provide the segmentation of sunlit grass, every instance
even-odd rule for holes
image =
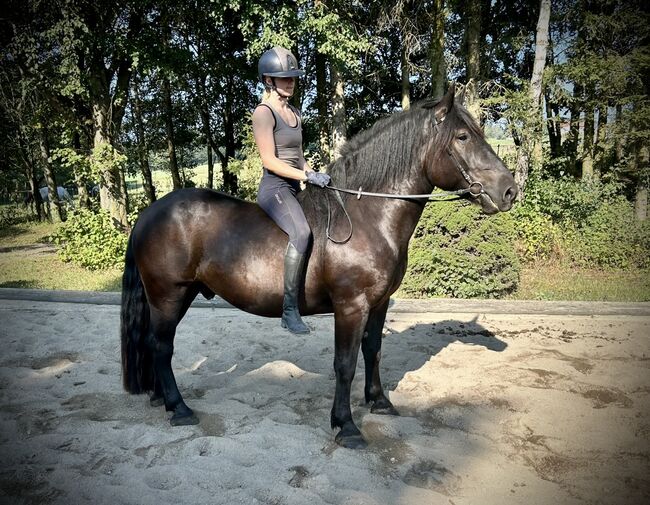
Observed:
[[[5,287],[41,289],[82,290],[95,291],[119,291],[122,271],[118,269],[92,271],[67,263],[62,262],[54,252],[24,255],[18,254],[0,254],[0,287]]]
[[[99,271],[92,271],[61,261],[57,255],[53,246],[47,242],[47,238],[55,231],[59,224],[29,222],[0,228],[0,287],[9,287],[43,289],[120,291],[121,269],[115,269]]]
[[[611,270],[607,271],[564,266],[551,265],[540,263],[526,266],[522,272],[518,292],[511,298],[518,299],[546,300],[603,301],[622,301],[629,302],[650,301],[650,270],[635,270],[631,271]]]

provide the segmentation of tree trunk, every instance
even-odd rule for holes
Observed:
[[[408,57],[408,49],[406,41],[402,40],[401,59],[401,102],[402,110],[408,110],[410,107],[410,77]]]
[[[205,76],[198,76],[196,79],[196,88],[198,95],[197,97],[199,106],[199,110],[202,122],[204,137],[205,135],[208,161],[208,167],[207,188],[214,189],[214,159],[213,146],[214,142],[210,122],[210,115],[207,103],[205,84]]]
[[[551,157],[555,159],[560,155],[561,142],[560,119],[557,108],[550,103],[548,94],[545,94],[546,114],[547,118],[546,122],[549,139],[549,144]]]
[[[336,63],[332,63],[330,70],[331,75],[332,103],[332,133],[331,137],[332,141],[333,160],[337,159],[340,155],[340,151],[346,140],[347,135],[346,118],[346,113],[344,97],[344,83]]]
[[[40,194],[38,182],[34,168],[37,164],[34,160],[34,154],[29,143],[26,140],[27,136],[25,133],[24,128],[21,124],[18,131],[18,141],[20,150],[22,154],[21,158],[24,164],[26,177],[33,197],[33,210],[39,221],[43,221],[46,217],[44,214],[43,202]]]
[[[640,179],[636,189],[635,200],[635,215],[638,220],[642,221],[647,219],[648,199],[648,187],[647,189]]]
[[[225,147],[225,155],[222,160],[222,170],[224,191],[236,196],[238,189],[238,181],[236,175],[228,170],[229,159],[235,157],[236,143],[234,127],[234,119],[232,110],[233,106],[233,93],[235,93],[234,81],[232,75],[228,75],[223,116],[223,120]]]
[[[638,220],[642,221],[647,219],[648,213],[648,193],[647,180],[643,174],[647,173],[650,157],[650,151],[646,144],[639,146],[636,156],[637,161],[636,166],[642,169],[638,171],[638,179],[635,196],[635,215]]]
[[[86,209],[90,208],[91,203],[87,188],[87,182],[83,174],[80,173],[79,170],[73,170],[76,185],[78,190],[79,202],[79,206]],[[72,146],[76,153],[82,153],[82,146],[79,131],[74,131],[72,141]],[[86,148],[85,155],[88,154],[87,150]]]
[[[614,121],[617,126],[618,132],[615,138],[615,149],[616,161],[619,162],[623,159],[624,155],[624,150],[623,136],[620,131],[620,122],[622,119],[622,104],[617,104],[615,108],[615,119]]]
[[[149,203],[153,203],[156,199],[155,188],[153,184],[152,175],[149,163],[147,142],[146,137],[143,120],[142,108],[138,78],[136,77],[134,80],[133,92],[134,90],[134,107],[133,107],[136,130],[136,138],[138,149],[138,158],[140,169],[142,175],[145,194]]]
[[[467,44],[466,67],[467,80],[465,96],[466,104],[467,109],[478,122],[482,125],[482,120],[478,92],[481,77],[480,72],[481,30],[481,0],[468,0],[467,5],[467,17],[466,36]]]
[[[540,100],[542,93],[542,78],[546,62],[550,11],[550,0],[541,0],[536,34],[535,49],[535,59],[529,89],[530,120],[522,133],[522,140],[518,155],[515,178],[520,190],[519,199],[523,200],[527,181],[531,166],[537,166],[541,161],[541,127],[542,113],[540,105]]]
[[[582,171],[581,175],[582,179],[592,178],[594,174],[593,167],[594,133],[594,109],[587,109],[585,114],[583,146],[582,153]]]
[[[182,188],[182,183],[179,172],[174,135],[173,114],[173,106],[171,94],[171,88],[169,80],[167,76],[163,74],[162,79],[162,87],[164,114],[166,130],[167,150],[169,162],[169,166],[172,178],[173,188],[174,190]]]
[[[47,129],[44,125],[39,132],[39,141],[41,157],[43,168],[44,176],[48,190],[48,197],[49,201],[48,208],[48,214],[51,220],[56,221],[64,221],[65,218],[61,203],[59,199],[56,180],[51,162],[48,138],[48,133]],[[51,212],[53,207],[56,212]]]
[[[90,101],[92,105],[92,116],[94,133],[93,144],[93,154],[98,155],[113,155],[128,100],[128,92],[133,62],[129,53],[105,54],[98,44],[87,60],[80,60],[79,70],[88,77]],[[109,212],[116,227],[123,229],[128,228],[127,213],[127,195],[122,168],[118,163],[101,163],[100,170],[100,207]],[[140,9],[135,8],[131,13],[128,22],[128,39],[133,40],[141,30],[144,17]],[[99,37],[107,27],[91,23],[91,29],[97,32]],[[88,61],[88,69],[84,65],[83,61]],[[96,22],[103,18],[91,18]]]
[[[431,95],[434,97],[441,97],[444,95],[446,82],[446,67],[444,57],[444,46],[445,40],[444,23],[445,19],[444,14],[444,0],[434,0],[432,6],[432,32],[429,53],[429,57],[431,69],[431,80],[432,86]]]
[[[316,102],[318,113],[318,134],[321,158],[323,164],[328,165],[330,161],[329,128],[328,125],[328,103],[326,57],[321,53],[317,51],[315,56],[316,78]]]
[[[214,158],[213,153],[212,146],[209,140],[208,140],[206,145],[208,166],[207,178],[207,182],[206,184],[208,188],[213,189],[214,187]]]

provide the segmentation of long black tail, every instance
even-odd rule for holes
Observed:
[[[137,394],[153,390],[154,381],[152,355],[147,345],[146,341],[149,330],[150,316],[149,306],[140,275],[134,257],[131,237],[128,243],[125,258],[125,267],[122,280],[121,322],[121,357],[123,386],[126,391],[132,394]]]

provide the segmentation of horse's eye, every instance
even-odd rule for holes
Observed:
[[[469,135],[465,132],[461,132],[457,137],[458,140],[462,142],[467,142],[465,141],[469,140]]]

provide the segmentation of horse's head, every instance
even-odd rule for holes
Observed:
[[[445,190],[468,188],[472,191],[464,196],[479,204],[484,212],[488,214],[510,210],[518,191],[513,176],[485,139],[482,132],[468,112],[455,99],[455,87],[453,83],[446,94],[439,101],[424,103],[424,107],[432,110],[433,143],[425,163],[429,182]]]

